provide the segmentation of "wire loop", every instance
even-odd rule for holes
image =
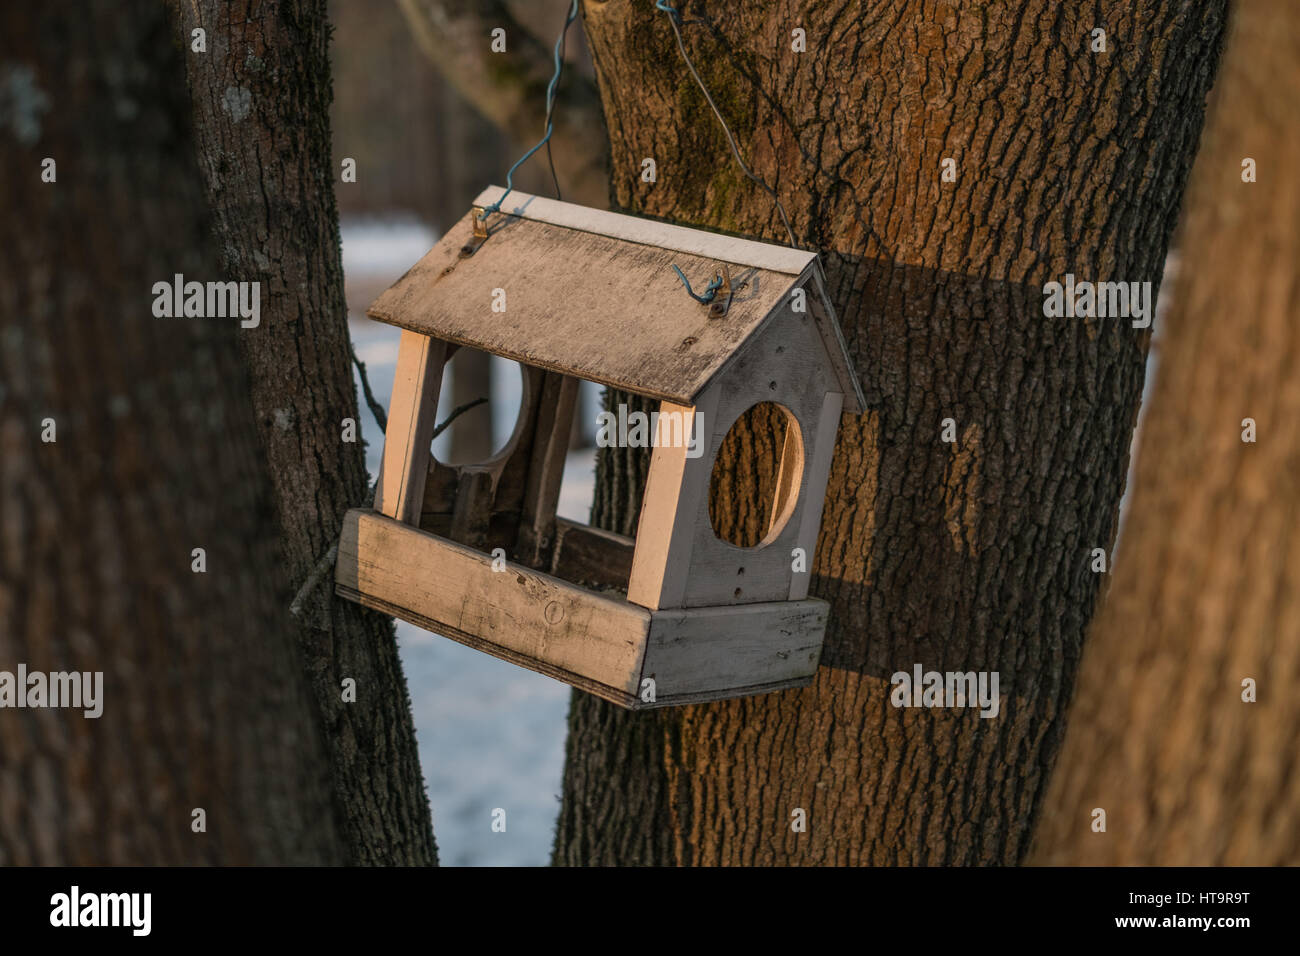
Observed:
[[[714,278],[706,288],[703,295],[699,295],[694,292],[689,281],[683,272],[675,263],[670,265],[682,282],[686,290],[691,297],[702,304],[711,304],[723,282],[722,274],[716,274]]]
[[[480,216],[480,220],[486,220],[488,216],[500,210],[502,204],[507,195],[513,190],[513,176],[516,170],[543,146],[548,146],[553,132],[553,113],[555,93],[562,71],[563,62],[562,57],[567,30],[578,16],[578,0],[572,0],[570,9],[554,49],[554,72],[547,89],[547,121],[545,133],[541,140],[516,161],[507,173],[505,190],[496,202],[486,207]]]

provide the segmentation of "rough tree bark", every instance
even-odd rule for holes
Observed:
[[[1293,865],[1300,861],[1300,771],[1295,758],[1300,722],[1300,494],[1300,326],[1296,323],[1300,286],[1294,266],[1300,255],[1300,132],[1293,113],[1300,96],[1300,10],[1286,0],[1252,0],[1236,5],[1222,72],[1188,198],[1188,215],[1180,231],[1180,271],[1165,331],[1152,406],[1143,428],[1131,512],[1114,566],[1114,581],[1082,664],[1078,697],[1036,839],[1035,861],[1097,865]],[[1244,158],[1256,161],[1258,182],[1242,182]],[[1244,703],[1242,680],[1257,681],[1257,703]],[[1241,441],[1245,418],[1256,421],[1257,443]],[[1092,832],[1094,808],[1106,811],[1106,832]]]
[[[553,46],[569,7],[569,0],[550,0],[555,10],[553,30],[540,39],[518,20],[505,0],[397,0],[421,49],[467,101],[519,143],[533,144],[544,134],[546,89],[553,72]],[[567,66],[558,90],[551,148],[565,200],[596,206],[604,205],[608,190],[608,145],[600,117],[600,100],[594,82]],[[490,47],[494,28],[506,30],[507,52],[495,54]],[[581,27],[577,22],[569,30],[569,42],[574,43]]]
[[[937,4],[917,0],[843,3],[684,4],[686,43],[755,171],[778,190],[800,244],[820,249],[870,410],[843,420],[813,572],[812,593],[832,602],[830,628],[817,681],[805,690],[636,716],[578,692],[572,700],[562,807],[554,856],[556,863],[806,864],[1013,863],[1021,859],[1060,740],[1082,640],[1099,592],[1089,553],[1113,541],[1148,338],[1124,320],[1044,319],[1042,284],[1070,273],[1095,280],[1159,281],[1218,54],[1225,4],[1151,0],[1089,3]],[[666,17],[647,3],[588,0],[583,9],[611,141],[613,202],[625,210],[785,240],[770,198],[736,171],[716,123],[679,57]],[[971,709],[904,710],[889,705],[890,675],[918,663],[933,671],[999,671],[1003,705],[997,719],[982,719]],[[598,481],[634,491],[599,489],[595,520],[625,529],[635,515],[636,456],[609,453]],[[645,156],[657,161],[657,183],[639,178]],[[1092,29],[1105,28],[1107,52],[1091,52]],[[940,181],[945,157],[956,159],[957,183]],[[956,445],[939,440],[945,417],[956,422]],[[794,28],[806,30],[807,53],[791,51]],[[791,832],[796,807],[807,811],[807,833]],[[757,511],[734,506],[732,522],[751,523]],[[736,446],[765,447],[759,433]]]
[[[113,4],[0,7],[0,153],[5,159],[0,215],[4,254],[0,259],[0,671],[103,671],[102,717],[86,718],[80,709],[0,709],[0,864],[316,864],[342,861],[342,844],[331,814],[322,746],[285,608],[289,593],[267,526],[273,512],[236,342],[238,319],[154,318],[152,286],[175,275],[217,279],[215,251],[206,243],[200,178],[194,162],[182,68],[163,9],[145,0]],[[205,549],[206,573],[193,571],[194,548]],[[41,181],[45,157],[55,160],[55,182]],[[195,808],[206,811],[206,833],[193,830]]]
[[[179,37],[188,51],[193,29],[206,30],[206,53],[187,54],[200,160],[226,271],[235,279],[262,282],[261,325],[241,337],[264,454],[270,466],[288,579],[300,585],[336,540],[344,512],[365,502],[368,481],[359,429],[354,442],[344,440],[345,421],[359,422],[351,370],[334,185],[339,170],[330,157],[328,30],[324,0],[267,1],[174,3]],[[333,596],[329,575],[306,603],[299,639],[330,750],[335,806],[352,864],[422,864],[436,861],[429,810],[420,769],[409,702],[390,619]],[[344,702],[342,681],[355,679],[356,702]]]

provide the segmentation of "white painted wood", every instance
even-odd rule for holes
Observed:
[[[341,595],[627,706],[636,693],[650,624],[649,611],[625,601],[611,599],[510,562],[504,571],[494,573],[487,555],[361,508],[346,513],[336,569],[336,589]]]
[[[789,275],[798,275],[817,257],[815,253],[780,245],[733,237],[649,219],[586,207],[512,190],[501,208],[502,213],[631,242]],[[489,186],[474,199],[474,206],[485,208],[493,204],[505,191],[503,187]],[[495,217],[489,217],[489,227],[493,226]]]
[[[696,537],[696,529],[691,523],[706,501],[713,456],[710,452],[711,434],[717,414],[718,389],[707,389],[694,407],[661,402],[659,414],[680,415],[693,424],[696,411],[700,414],[703,432],[697,436],[702,453],[691,459],[685,445],[654,448],[643,494],[631,574],[628,585],[628,601],[650,608],[680,607],[692,567],[691,543]]]
[[[796,527],[794,547],[804,549],[806,572],[792,573],[789,594],[791,602],[807,598],[812,571],[814,554],[819,534],[825,498],[825,491],[833,458],[844,396],[837,392],[827,392],[824,397],[823,407],[817,420],[816,437],[805,477],[809,490],[803,509],[792,522]]]
[[[444,342],[404,329],[400,342],[393,388],[389,409],[379,484],[374,505],[376,511],[405,523],[418,526],[420,518],[430,459],[430,449],[444,362],[445,347]]]
[[[810,599],[801,601],[756,604],[739,607],[656,610],[653,614],[641,679],[654,678],[657,706],[738,696],[784,687],[800,686],[811,681],[819,663],[828,611],[826,601]]]

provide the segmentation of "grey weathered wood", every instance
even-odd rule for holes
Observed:
[[[556,540],[552,555],[551,574],[568,581],[604,587],[615,587],[626,592],[631,572],[635,542],[632,538],[564,519],[556,519]]]
[[[556,513],[573,422],[578,389],[578,379],[547,372],[541,392],[526,486],[520,512],[519,536],[516,548],[517,560],[532,567],[539,567],[548,560],[555,535]]]
[[[525,365],[519,367],[522,376],[521,401],[511,434],[502,448],[482,461],[449,466],[431,457],[422,508],[421,526],[431,530],[454,528],[453,539],[479,548],[483,543],[482,532],[504,511],[517,517],[523,500],[535,435],[542,386],[549,374]]]
[[[811,265],[802,278],[802,284],[805,289],[807,306],[813,316],[829,361],[843,396],[843,409],[854,414],[862,414],[866,409],[866,401],[834,309],[833,301],[828,292],[826,279],[819,260]]]
[[[430,449],[445,356],[444,342],[404,329],[401,338],[390,405],[379,480],[374,508],[381,513],[412,525],[419,525],[430,458]]]
[[[490,218],[491,237],[469,258],[460,258],[460,249],[472,234],[472,212],[448,230],[440,242],[370,306],[369,313],[374,319],[551,370],[678,404],[693,404],[706,386],[788,298],[790,289],[813,279],[817,261],[807,253],[609,213],[598,214],[622,223],[621,237],[500,213]],[[699,290],[727,263],[734,278],[748,271],[748,286],[738,291],[725,318],[710,318],[708,308],[690,299],[671,267],[677,264]],[[852,395],[849,407],[857,408],[860,391],[840,339],[831,336],[827,344],[840,352],[837,360],[826,360],[818,374]],[[778,263],[793,256],[805,264],[799,275],[745,266],[757,246]],[[652,243],[663,229],[696,236],[699,242],[676,244],[708,251],[704,256]],[[569,219],[588,227],[594,211],[571,205]],[[505,290],[506,312],[491,312],[495,289]],[[531,207],[535,202],[525,194],[512,194],[511,203]],[[815,283],[808,286],[809,299],[824,294]],[[831,304],[823,302],[821,315],[831,316]]]
[[[553,373],[522,364],[519,368],[522,377],[521,404],[510,436],[501,450],[481,465],[493,474],[492,513],[509,512],[518,516],[523,503],[535,445],[539,438],[538,429],[539,418],[545,411],[542,391]]]
[[[493,571],[491,557],[361,508],[347,512],[336,568],[336,589],[341,595],[624,704],[636,693],[650,622],[650,612],[628,602],[607,598],[547,575],[511,563],[501,572]]]
[[[347,513],[334,582],[340,595],[578,687],[632,709],[725,698],[806,684],[816,670],[826,619],[826,603],[815,599],[733,607],[660,610],[652,613],[632,603],[603,596],[557,578],[507,562],[505,571],[493,571],[491,557],[362,508]],[[655,701],[641,699],[646,677],[655,681]]]
[[[796,526],[794,547],[803,549],[805,556],[805,571],[792,573],[788,598],[793,601],[807,598],[812,572],[814,553],[819,533],[825,497],[825,491],[833,458],[844,396],[836,392],[828,392],[824,397],[823,409],[817,421],[816,436],[812,444],[804,479],[809,489],[802,506],[792,518],[791,524]]]
[[[681,449],[659,448],[654,450],[644,496],[628,599],[650,608],[741,605],[806,597],[808,573],[793,572],[793,548],[804,547],[811,561],[839,416],[839,392],[827,392],[825,380],[816,374],[825,359],[814,317],[782,307],[771,322],[770,333],[753,339],[701,398],[704,455],[688,460]],[[778,523],[755,548],[740,548],[715,536],[708,514],[709,484],[716,455],[733,423],[758,401],[773,401],[791,414],[773,514]]]
[[[457,494],[450,525],[449,538],[472,548],[481,548],[485,546],[491,521],[492,499],[494,481],[492,468],[483,466],[461,466]]]
[[[825,360],[818,330],[811,313],[797,313],[785,305],[771,323],[769,333],[751,341],[715,385],[718,395],[717,406],[709,424],[709,437],[705,459],[712,463],[732,425],[758,401],[773,401],[787,410],[794,420],[787,419],[787,444],[797,443],[802,451],[790,466],[799,466],[799,476],[788,476],[794,491],[793,507],[785,509],[786,520],[753,548],[740,548],[715,536],[708,512],[708,484],[713,471],[695,479],[704,484],[693,510],[680,519],[692,531],[689,544],[674,553],[674,562],[689,561],[690,571],[673,606],[698,607],[788,600],[796,576],[792,566],[792,554],[811,496],[820,502],[825,486],[808,480],[807,464],[818,455],[818,426],[828,388],[824,377],[818,374]]]
[[[725,698],[808,684],[819,664],[828,607],[825,601],[809,599],[795,602],[782,602],[732,607],[657,610],[653,613],[641,679],[654,678],[656,706]]]

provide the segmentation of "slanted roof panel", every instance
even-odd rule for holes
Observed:
[[[451,228],[435,247],[370,307],[369,314],[378,320],[539,366],[678,404],[690,404],[794,284],[799,274],[754,267],[752,260],[789,269],[815,260],[814,254],[548,201],[547,217],[575,224],[566,225],[515,216],[493,215],[489,222],[490,237],[470,258],[459,258],[459,249],[472,238],[472,212]],[[726,317],[711,320],[708,308],[690,299],[670,266],[677,264],[700,292],[723,261],[729,263],[735,295]],[[505,208],[524,206],[526,215],[542,206],[538,198],[512,192]],[[506,311],[492,312],[494,289],[505,290]],[[589,230],[598,228],[619,233],[616,237]]]

